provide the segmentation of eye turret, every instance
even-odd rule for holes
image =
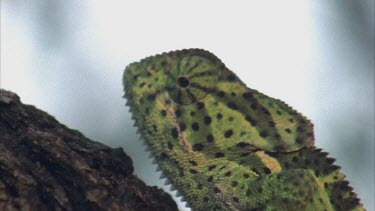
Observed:
[[[204,57],[195,55],[188,55],[190,56],[185,56],[178,60],[178,62],[174,66],[169,73],[170,74],[166,82],[166,88],[172,100],[176,103],[182,105],[187,105],[203,100],[205,96],[215,88],[220,72],[217,64]]]

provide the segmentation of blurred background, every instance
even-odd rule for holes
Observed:
[[[315,125],[316,145],[329,152],[335,158],[367,209],[374,210],[374,40],[374,1],[354,1],[350,0],[332,1],[252,1],[248,2],[188,1],[177,3],[173,1],[87,1],[61,0],[55,1],[33,0],[28,1],[12,0],[1,0],[1,88],[16,92],[24,103],[35,105],[53,115],[61,122],[84,133],[87,137],[113,147],[122,147],[133,159],[136,174],[149,185],[157,185],[168,191],[170,186],[164,186],[139,139],[125,103],[121,81],[125,66],[144,57],[167,51],[185,48],[204,48],[214,53],[249,86],[273,97],[281,99],[311,119]],[[179,203],[180,209],[185,210],[184,203]]]

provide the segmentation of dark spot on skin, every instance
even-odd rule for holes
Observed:
[[[216,154],[215,152],[215,157],[218,158],[224,157],[225,155],[225,154],[221,152],[217,152]]]
[[[282,201],[284,204],[288,204],[289,203],[289,199],[285,198],[283,198]]]
[[[214,191],[216,194],[221,192],[222,191],[218,188],[216,187],[215,186]]]
[[[190,164],[194,166],[197,166],[197,163],[194,161],[189,161]]]
[[[185,123],[181,122],[179,125],[181,133],[183,131],[185,131],[186,127]]]
[[[199,124],[196,122],[195,122],[191,125],[193,126],[191,126],[194,131],[198,131],[199,129]]]
[[[147,83],[143,82],[138,86],[141,88],[145,86],[146,84]]]
[[[256,124],[257,124],[255,120],[253,119],[248,115],[247,114],[245,118],[252,126],[256,126]]]
[[[244,174],[243,175],[244,178],[249,178],[250,176],[250,175],[246,173]]]
[[[243,136],[247,133],[243,131],[241,131],[240,135]]]
[[[210,171],[214,169],[215,167],[216,169],[216,165],[212,165],[208,167],[209,172]]]
[[[232,92],[231,91],[231,96],[234,97],[236,96],[236,93]]]
[[[236,144],[237,147],[244,148],[248,146],[250,146],[250,144],[244,142],[240,142]]]
[[[328,183],[326,182],[325,181],[324,186],[327,190],[328,186]]]
[[[237,197],[233,197],[233,201],[237,203],[239,203],[239,198]]]
[[[190,169],[190,173],[195,174],[197,173],[197,171],[193,169]]]
[[[171,99],[170,101],[169,99],[165,101],[165,104],[170,105],[171,103]]]
[[[234,110],[237,110],[238,109],[237,105],[233,102],[228,102],[227,105],[228,107]]]
[[[238,182],[237,181],[233,181],[232,183],[232,187],[237,187],[238,186]]]
[[[270,112],[265,108],[263,108],[261,109],[264,114],[269,115],[270,115]]]
[[[172,143],[168,141],[168,147],[170,150],[174,148],[173,147]]]
[[[252,110],[256,110],[257,109],[257,105],[254,103],[252,103],[250,107],[251,107]]]
[[[163,62],[162,60],[160,64],[162,64],[160,65],[164,67],[168,64],[167,61],[163,60]]]
[[[262,175],[261,174],[257,169],[254,168],[250,169],[258,175]]]
[[[242,95],[244,99],[249,100],[253,99],[253,94],[250,92],[244,92],[246,93],[242,93],[244,94]]]
[[[139,74],[135,75],[133,77],[134,80],[137,80],[139,76]]]
[[[278,110],[275,112],[279,115],[283,114]]]
[[[228,120],[229,121],[233,121],[235,119],[233,117],[229,117]]]
[[[150,101],[154,101],[156,98],[156,94],[151,94],[147,96],[147,99]]]
[[[268,132],[266,131],[261,131],[259,135],[263,138],[267,137],[268,136]]]
[[[298,132],[302,132],[303,130],[304,129],[300,126],[298,126],[297,129]]]
[[[290,118],[289,121],[289,122],[293,123],[294,121],[294,120]]]
[[[225,92],[221,91],[220,91],[217,93],[218,97],[223,98],[225,96]]]
[[[209,134],[206,138],[207,142],[211,143],[212,142],[214,141],[214,138],[212,134]]]
[[[296,143],[301,144],[303,143],[303,140],[301,138],[297,138],[296,141]]]
[[[150,84],[148,84],[148,88],[151,88],[153,86]]]
[[[152,125],[155,132],[157,132],[157,126],[154,124]]]
[[[203,102],[199,102],[196,104],[197,108],[197,109],[201,109],[205,107],[205,104]]]
[[[209,125],[211,122],[212,121],[210,116],[205,116],[204,119],[204,123],[207,125]]]
[[[193,116],[195,115],[195,112],[193,111],[191,111],[190,115]]]
[[[200,182],[197,186],[197,188],[201,190],[202,188],[203,190],[203,186]]]
[[[270,174],[271,172],[269,168],[266,167],[263,169],[265,174]]]
[[[290,166],[289,163],[285,162],[284,166],[287,170]]]
[[[168,156],[167,154],[163,152],[160,156],[160,159],[163,160],[169,157]]]
[[[174,127],[171,131],[171,133],[173,137],[174,138],[178,138],[178,131],[176,127]]]
[[[224,134],[225,139],[226,138],[230,138],[233,134],[233,130],[231,129],[227,130]]]
[[[223,117],[221,113],[218,113],[217,115],[217,119],[219,119],[219,120],[223,118],[221,117]]]
[[[233,81],[237,80],[236,79],[236,76],[233,74],[231,74],[227,76],[227,80],[232,82]]]
[[[175,115],[178,119],[181,115],[181,110],[177,109],[175,112]]]
[[[167,114],[166,110],[162,110],[161,113],[162,116],[166,116]]]
[[[275,127],[276,123],[273,121],[269,121],[269,126],[271,127]]]
[[[249,155],[251,153],[248,152],[244,152],[246,153],[242,153],[241,152],[240,157],[245,157]]]
[[[189,87],[190,83],[189,79],[184,76],[182,76],[178,78],[177,81],[178,86],[182,88],[186,88]]]
[[[213,176],[210,176],[207,180],[208,182],[212,182],[213,180]]]
[[[146,76],[150,76],[153,75],[149,72],[145,73],[148,75]]]
[[[231,172],[229,171],[224,174],[227,178],[228,177],[231,176]]]
[[[291,133],[291,130],[288,128],[287,129],[286,127],[285,132],[289,134]]]
[[[202,151],[204,147],[202,144],[194,144],[193,146],[193,150],[196,151]]]
[[[247,196],[250,196],[251,195],[251,191],[249,190],[247,190],[246,193]]]

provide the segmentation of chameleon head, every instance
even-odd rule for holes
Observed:
[[[197,151],[208,150],[207,153],[219,151],[239,145],[243,146],[247,145],[270,151],[286,151],[297,150],[304,146],[312,144],[312,125],[308,120],[282,102],[266,96],[254,90],[248,88],[215,56],[207,51],[195,49],[170,52],[146,58],[138,62],[128,65],[125,71],[123,81],[127,98],[137,124],[150,145],[157,148],[162,147],[171,148],[175,146],[188,151]]]

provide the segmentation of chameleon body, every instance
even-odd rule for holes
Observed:
[[[188,49],[156,55],[131,64],[126,67],[123,79],[127,103],[130,107],[137,126],[163,171],[188,202],[194,210],[363,210],[358,198],[339,171],[340,167],[333,164],[335,160],[328,157],[326,153],[314,147],[313,125],[308,119],[281,101],[267,96],[255,90],[249,88],[214,55],[208,51],[197,49]]]

